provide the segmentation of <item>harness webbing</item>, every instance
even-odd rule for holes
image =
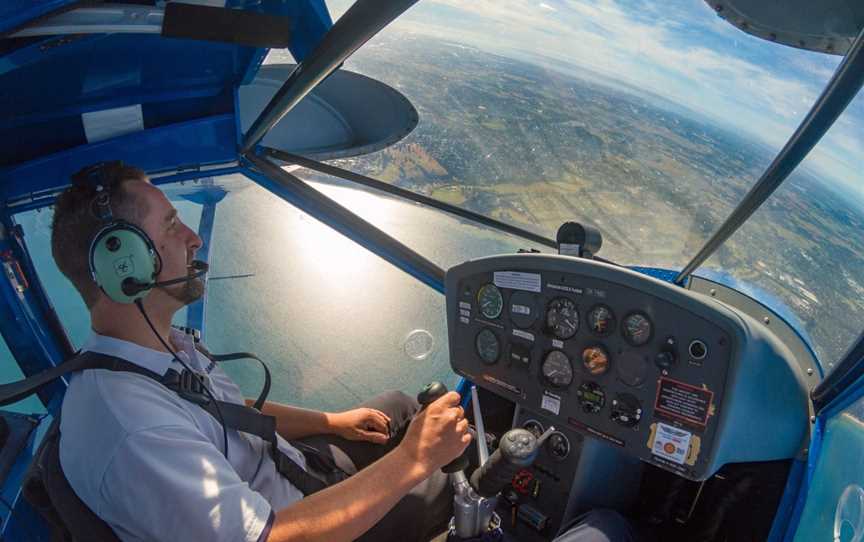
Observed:
[[[84,352],[57,366],[21,381],[0,385],[0,406],[10,404],[30,395],[53,380],[70,373],[92,369],[104,369],[112,371],[135,373],[155,380],[184,399],[201,407],[218,421],[221,417],[225,427],[258,436],[270,444],[270,453],[278,472],[306,496],[328,487],[326,483],[310,474],[279,449],[276,433],[276,418],[260,412],[270,388],[270,374],[265,365],[265,386],[255,403],[254,407],[210,399],[200,386],[210,378],[202,373],[196,378],[185,368],[181,373],[169,368],[164,376],[122,359],[90,351]],[[213,362],[250,358],[261,361],[257,356],[247,353],[212,355],[205,351],[203,354]],[[313,448],[304,446],[300,449],[307,456],[317,454],[319,463],[331,464]]]

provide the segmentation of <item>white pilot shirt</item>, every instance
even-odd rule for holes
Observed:
[[[304,497],[302,493],[277,472],[266,440],[228,428],[228,461],[223,454],[223,431],[219,422],[199,406],[185,400],[149,377],[132,373],[96,369],[73,374],[62,406],[60,454],[61,467],[75,492],[88,507],[111,526],[121,541],[166,540],[252,541],[267,538],[275,512]],[[181,372],[182,368],[170,355],[129,342],[93,333],[82,349],[122,358],[161,375],[171,368]],[[172,328],[172,342],[180,348],[177,355],[194,370],[210,370],[212,392],[217,399],[242,404],[244,400],[238,387],[225,373],[196,351],[192,337]],[[279,448],[306,469],[303,454],[279,437]]]

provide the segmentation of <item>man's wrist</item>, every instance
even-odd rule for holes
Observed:
[[[399,472],[405,472],[412,481],[416,484],[428,478],[436,468],[427,464],[415,457],[401,444],[397,446],[387,455],[392,457],[395,463],[394,467],[400,469]]]
[[[341,436],[342,423],[341,422],[341,413],[322,412],[324,416],[325,422],[325,426],[324,428],[325,434],[330,434],[338,436]]]

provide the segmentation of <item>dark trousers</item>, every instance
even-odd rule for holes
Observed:
[[[632,522],[616,511],[608,509],[594,509],[576,518],[567,525],[563,527],[553,542],[654,542],[653,535],[636,524]]]
[[[374,526],[357,540],[364,542],[411,541],[427,541],[445,530],[452,514],[453,492],[447,476],[439,470],[415,487],[404,497]],[[390,391],[377,396],[358,406],[378,409],[391,418],[391,438],[387,444],[381,445],[368,442],[350,441],[331,435],[320,435],[304,438],[300,442],[314,447],[323,455],[333,461],[341,470],[350,475],[364,468],[394,449],[401,441],[411,420],[419,408],[417,401],[398,391]],[[388,480],[380,480],[383,485]]]

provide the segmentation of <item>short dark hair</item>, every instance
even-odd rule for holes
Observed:
[[[80,174],[86,170],[93,170],[94,165],[73,176],[73,184],[58,196],[54,205],[51,242],[53,258],[61,272],[69,279],[79,292],[88,308],[92,307],[98,299],[100,289],[91,276],[89,265],[89,251],[91,242],[105,223],[94,210],[98,184],[108,193],[113,218],[126,220],[138,226],[148,210],[124,187],[130,181],[148,181],[146,174],[142,169],[117,162],[101,167],[98,183],[85,181]]]

